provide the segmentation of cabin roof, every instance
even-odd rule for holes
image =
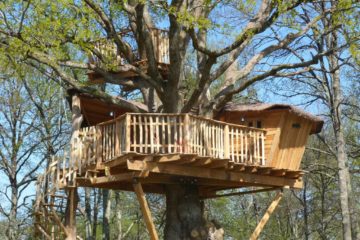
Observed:
[[[119,105],[92,95],[88,93],[82,92],[78,90],[73,89],[69,89],[68,92],[69,96],[76,94],[79,96],[80,100],[82,114],[84,115],[85,120],[85,124],[89,126],[95,125],[102,122],[110,120],[119,116],[127,112],[133,112],[129,105],[134,105],[143,112],[148,112],[147,106],[139,102],[125,99],[120,97],[112,97],[115,99],[121,101],[124,105]],[[71,102],[72,100],[70,96],[68,99],[71,108]],[[125,107],[128,105],[130,107]]]
[[[229,103],[224,107],[223,111],[228,112],[257,112],[277,110],[285,110],[290,112],[298,116],[308,120],[312,122],[313,124],[312,131],[311,129],[311,134],[318,133],[320,132],[322,128],[324,123],[323,119],[307,112],[302,109],[292,105],[279,103],[261,103],[247,104]]]

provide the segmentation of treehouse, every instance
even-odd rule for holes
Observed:
[[[103,38],[94,42],[94,51],[88,56],[89,63],[100,67],[104,67],[111,70],[108,72],[112,75],[116,75],[120,79],[133,79],[138,77],[138,73],[125,65],[130,63],[119,51],[113,40]],[[150,28],[149,32],[153,47],[155,59],[157,63],[160,74],[166,79],[168,74],[169,54],[169,39],[168,32],[169,31],[155,28]],[[128,29],[119,32],[118,34],[126,43],[131,49],[136,58],[131,63],[131,64],[147,73],[148,63],[145,50],[142,46],[138,47],[133,33]],[[90,84],[100,84],[104,82],[103,76],[99,73],[93,71],[88,73],[89,81]]]
[[[46,174],[39,178],[39,187],[48,184],[48,191],[37,201],[36,212],[42,216],[50,216],[55,223],[49,226],[38,218],[36,228],[44,235],[52,236],[53,228],[61,228],[67,237],[73,234],[74,223],[76,208],[72,208],[76,203],[74,191],[77,187],[101,188],[133,191],[137,194],[151,239],[158,239],[157,235],[145,197],[143,192],[164,194],[164,186],[179,183],[196,185],[202,199],[259,192],[287,188],[301,188],[303,172],[299,169],[308,135],[320,132],[323,124],[322,120],[290,105],[274,104],[228,105],[213,119],[187,114],[145,113],[134,113],[130,101],[119,98],[118,101],[122,101],[122,107],[114,103],[103,101],[81,92],[70,91],[73,116],[73,133],[68,156],[54,159],[47,170]],[[72,214],[67,214],[69,228],[63,224],[55,211],[57,192],[67,188]],[[267,219],[283,196],[279,193],[264,216],[265,220],[260,222],[251,239],[256,239]],[[251,191],[243,190],[233,193],[218,194],[221,190],[245,188],[252,187]],[[146,107],[138,103],[139,110],[146,112]]]

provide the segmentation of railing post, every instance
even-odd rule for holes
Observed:
[[[102,133],[101,128],[103,127],[99,126],[96,126],[96,143],[97,141],[96,148],[96,164],[98,164],[102,162],[103,158],[102,138]]]
[[[125,147],[126,151],[125,149],[126,152],[130,152],[131,142],[131,116],[130,114],[126,114],[125,120],[126,134],[125,132],[126,136]]]
[[[120,122],[118,119],[115,123],[115,157],[116,157],[120,156],[121,152],[120,147]]]
[[[261,150],[262,148],[261,153],[261,165],[266,165],[265,160],[265,133],[263,132],[261,132]]]
[[[224,158],[226,159],[230,159],[230,153],[229,136],[229,127],[230,126],[226,125],[224,127]]]
[[[190,119],[189,114],[185,114],[184,119],[184,149],[185,153],[190,153],[190,148],[189,144],[190,140]]]

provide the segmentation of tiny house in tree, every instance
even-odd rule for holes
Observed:
[[[302,188],[302,174],[300,164],[309,134],[319,133],[323,124],[322,120],[291,105],[279,104],[252,104],[248,105],[230,104],[211,119],[187,113],[150,113],[148,107],[141,103],[121,98],[108,99],[72,89],[68,91],[72,114],[72,137],[68,148],[61,157],[55,156],[43,175],[39,176],[37,196],[35,204],[35,240],[44,237],[48,239],[76,239],[77,187],[86,187],[111,189],[136,192],[151,240],[157,240],[158,237],[144,193],[166,194],[167,189],[175,185],[184,185],[196,190],[197,197],[204,199],[292,188],[297,189]],[[139,69],[147,71],[149,64],[158,67],[160,74],[166,80],[169,70],[169,39],[167,31],[151,28],[148,32],[154,53],[152,59],[148,59],[142,45],[135,49],[134,38],[130,30],[124,30],[119,33],[122,39],[126,39],[130,53],[126,56],[117,52],[113,42],[102,39],[94,42],[95,47],[89,58],[89,65],[102,66],[109,71],[101,72],[96,67],[88,75],[90,84],[101,84],[116,74],[118,81],[141,78]],[[282,192],[279,192],[250,238],[255,240],[282,196]],[[226,193],[221,191],[238,188],[238,192]],[[123,90],[133,90],[130,83]],[[62,202],[67,199],[66,213]],[[60,217],[65,215],[65,221]]]
[[[244,125],[250,127],[260,128],[266,130],[265,143],[266,166],[282,169],[299,170],[301,161],[309,135],[319,133],[323,125],[323,120],[300,109],[292,105],[282,104],[256,103],[258,104],[228,104],[217,117],[222,121],[230,123]]]

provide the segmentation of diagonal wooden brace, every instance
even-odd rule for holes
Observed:
[[[250,238],[250,240],[257,240],[261,232],[268,221],[271,215],[278,205],[283,196],[283,191],[279,191],[270,205],[266,211],[264,215],[260,221],[252,234]]]
[[[155,226],[153,222],[150,210],[146,199],[143,190],[141,183],[135,178],[134,177],[133,186],[141,208],[141,210],[145,219],[146,226],[150,235],[151,239],[152,240],[157,240],[159,239],[158,236]]]

